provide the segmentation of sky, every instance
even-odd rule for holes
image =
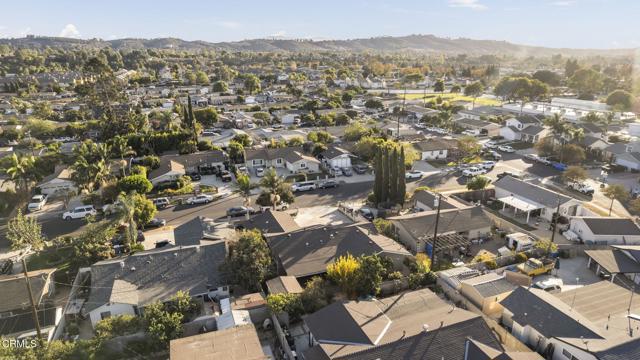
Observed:
[[[201,40],[217,42],[270,37],[284,38],[347,39],[418,34],[431,34],[443,37],[500,40],[521,44],[561,48],[640,48],[640,0],[349,0],[271,0],[199,1],[181,2],[161,0],[96,0],[92,1],[46,0],[4,1],[0,21],[0,37],[22,37],[28,34],[66,37],[111,39],[132,37],[137,38],[175,37],[187,40]]]

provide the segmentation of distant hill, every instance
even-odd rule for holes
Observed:
[[[273,52],[309,52],[328,51],[369,52],[423,52],[456,54],[460,53],[473,54],[506,54],[518,56],[544,56],[560,53],[573,56],[601,55],[606,56],[632,55],[633,49],[602,50],[598,49],[561,49],[529,46],[515,44],[504,41],[442,38],[431,35],[412,35],[399,37],[377,37],[365,39],[333,40],[314,41],[310,40],[256,39],[231,42],[212,43],[204,41],[190,41],[174,38],[141,39],[131,38],[112,40],[92,39],[88,40],[54,37],[28,36],[24,38],[6,39],[0,39],[0,44],[9,44],[20,47],[29,48],[59,47],[66,48],[92,48],[111,47],[115,49],[140,49],[144,48],[163,49],[171,48],[181,50],[201,50],[206,49],[236,51]]]

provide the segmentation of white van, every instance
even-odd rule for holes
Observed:
[[[292,188],[291,186],[293,192],[308,191],[316,189],[316,183],[313,181],[304,181],[306,182],[301,182],[292,184]]]
[[[64,212],[62,218],[65,220],[67,220],[83,218],[90,216],[94,216],[98,213],[92,205],[88,205],[86,206],[81,206],[77,207],[70,211]]]

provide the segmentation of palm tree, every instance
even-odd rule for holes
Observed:
[[[553,135],[562,137],[567,131],[567,126],[564,120],[558,113],[554,113],[552,117],[547,117],[544,121],[545,125],[550,127]]]
[[[245,206],[248,206],[249,202],[249,197],[251,194],[251,190],[254,186],[255,185],[250,182],[250,178],[249,175],[243,173],[239,173],[236,179],[237,179],[237,187],[239,192],[243,195],[244,199]]]
[[[35,161],[35,157],[30,155],[28,156],[19,156],[14,152],[10,158],[9,166],[6,169],[6,174],[10,177],[6,181],[10,180],[15,184],[17,189],[21,190],[22,194],[28,194],[32,184],[41,178],[37,171]]]
[[[128,145],[127,138],[121,136],[117,136],[112,139],[111,149],[112,155],[120,157],[121,162],[122,175],[126,177],[126,163],[124,159],[126,156],[135,155],[135,152],[132,147]]]
[[[277,204],[279,199],[277,197],[281,189],[284,185],[284,179],[278,175],[274,169],[270,168],[265,172],[265,176],[260,180],[260,185],[265,188],[270,196],[270,201],[274,208]]]
[[[134,192],[125,195],[124,192],[117,197],[118,209],[116,221],[122,224],[126,224],[125,236],[129,245],[135,244],[137,237],[136,208],[136,193]]]

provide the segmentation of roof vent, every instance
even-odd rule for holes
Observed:
[[[126,266],[125,265],[124,261],[121,261],[120,264],[121,269],[122,269]]]
[[[427,333],[429,328],[429,325],[427,324],[423,324],[423,326],[422,327],[424,332]]]
[[[200,251],[200,247],[198,244],[195,248],[195,251],[198,252]]]
[[[309,246],[309,242],[307,242],[304,244],[308,247]]]
[[[132,271],[135,271],[136,270],[135,266],[133,266],[129,269]]]

